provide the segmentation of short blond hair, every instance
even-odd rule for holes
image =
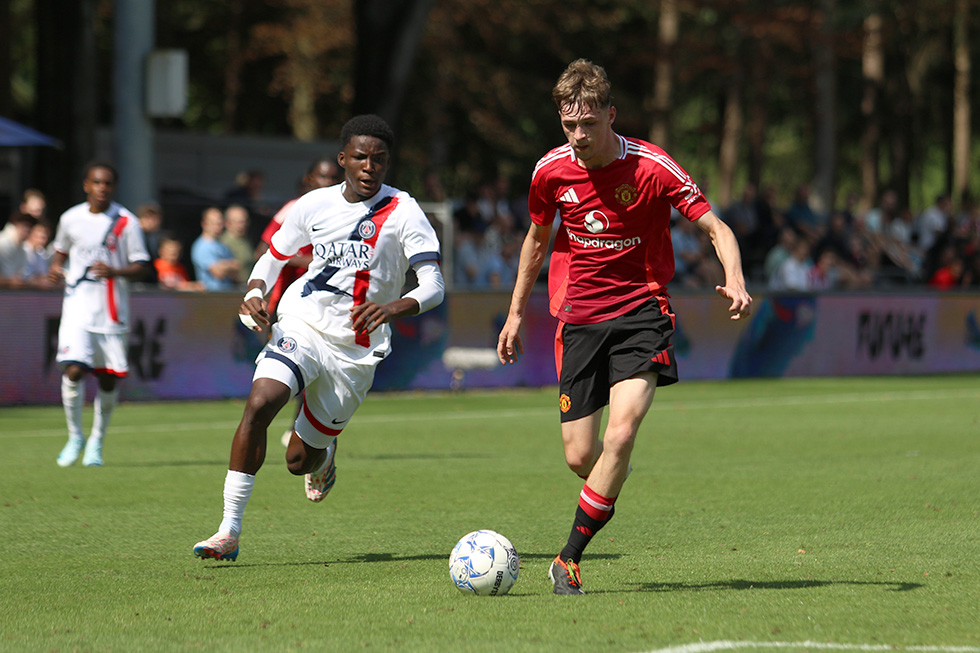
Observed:
[[[560,111],[573,107],[588,107],[594,109],[608,108],[611,104],[611,85],[603,67],[599,66],[584,58],[580,58],[570,63],[559,78],[552,91],[553,98]]]

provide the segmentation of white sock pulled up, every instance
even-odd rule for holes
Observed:
[[[82,414],[84,402],[84,385],[82,380],[72,382],[67,375],[63,375],[61,383],[61,395],[66,417],[67,426],[69,439],[85,440],[82,431]]]
[[[255,482],[255,475],[248,474],[236,471],[228,470],[224,484],[223,497],[224,501],[223,518],[218,530],[219,533],[228,533],[239,538],[242,528],[242,519]]]

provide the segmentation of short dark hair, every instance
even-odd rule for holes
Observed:
[[[11,214],[8,221],[13,224],[27,224],[33,227],[37,223],[37,219],[32,215],[27,213],[23,213],[18,210],[14,210]]]
[[[346,147],[354,136],[368,136],[380,139],[387,145],[389,149],[393,147],[394,139],[394,134],[391,128],[385,120],[375,114],[366,114],[353,117],[343,126],[340,139],[342,148]]]
[[[114,183],[118,183],[119,179],[119,175],[117,170],[114,165],[104,160],[94,160],[85,165],[83,172],[83,180],[87,179],[91,171],[97,168],[101,168],[109,170],[112,174]]]

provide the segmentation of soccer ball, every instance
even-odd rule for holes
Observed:
[[[458,589],[462,592],[485,596],[494,596],[506,594],[517,580],[519,571],[519,558],[516,550],[507,538],[491,530],[480,530],[469,533],[461,538],[452,551],[449,563],[450,576]]]

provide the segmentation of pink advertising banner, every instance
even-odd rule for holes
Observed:
[[[980,294],[757,295],[750,321],[729,321],[725,302],[713,294],[675,295],[671,301],[677,319],[674,343],[681,380],[758,377],[968,373],[980,373]],[[450,389],[556,385],[554,360],[555,319],[548,314],[545,294],[532,294],[523,331],[524,355],[518,365],[502,366],[495,360],[495,344],[509,304],[509,293],[461,294],[452,294],[440,308],[394,324],[393,354],[378,367],[375,390]],[[123,398],[139,400],[208,399],[247,396],[256,357],[263,343],[236,320],[239,294],[142,292],[132,295],[133,326],[129,338],[130,375],[121,385]],[[60,373],[54,362],[61,303],[60,292],[1,291],[0,327],[5,335],[0,344],[0,405],[53,404],[60,403]]]

